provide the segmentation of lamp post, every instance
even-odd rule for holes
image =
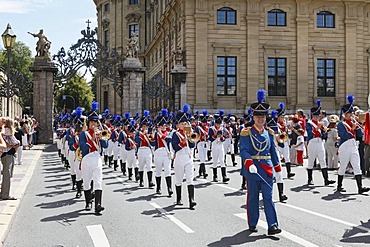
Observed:
[[[6,93],[6,100],[7,104],[6,115],[7,116],[9,117],[9,113],[10,103],[9,104],[10,98],[10,60],[11,50],[14,48],[16,39],[16,35],[14,34],[10,24],[8,24],[6,29],[2,35],[2,38],[5,49],[7,49],[7,57],[8,61],[7,66],[7,74]]]
[[[71,110],[75,109],[75,101],[74,97],[73,97],[70,95],[63,95],[62,98],[64,100],[66,100],[67,97],[70,97],[73,101],[73,109]]]

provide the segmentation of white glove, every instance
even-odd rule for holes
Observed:
[[[257,167],[255,165],[251,165],[249,168],[249,172],[254,174],[257,173]]]
[[[277,184],[278,183],[283,183],[282,174],[281,170],[280,172],[276,172],[275,175]]]

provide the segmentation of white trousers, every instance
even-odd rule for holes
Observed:
[[[76,179],[76,181],[79,181],[83,179],[82,174],[82,170],[80,168],[80,160],[79,162],[76,158],[72,164],[74,165],[70,166],[73,168],[71,169],[75,169]]]
[[[140,147],[138,151],[138,159],[139,165],[138,163],[139,169],[139,171],[144,171],[144,167],[146,166],[148,172],[151,171],[152,171],[152,153],[150,148],[148,147]]]
[[[197,148],[200,161],[200,163],[204,163],[208,160],[207,159],[208,143],[203,141],[201,141],[197,143]]]
[[[112,140],[108,140],[108,144],[107,153],[108,156],[112,156],[113,154],[113,150],[114,142],[113,144]]]
[[[134,168],[138,167],[137,162],[136,154],[135,153],[135,149],[133,149],[129,151],[126,150],[127,164],[128,168]]]
[[[315,159],[317,159],[319,162],[321,169],[324,168],[328,167],[327,166],[325,158],[325,152],[324,143],[322,139],[320,138],[314,138],[310,140],[308,146],[308,169],[312,169],[313,168]]]
[[[116,142],[112,142],[113,144],[112,150],[113,156],[113,160],[117,160],[119,159],[120,149],[119,143],[117,140]]]
[[[354,175],[361,175],[362,173],[360,165],[360,158],[359,156],[357,144],[355,139],[350,139],[341,144],[338,151],[339,153],[340,166],[338,171],[338,175],[344,175],[348,164],[349,162],[353,168]]]
[[[70,167],[71,165],[70,173],[71,175],[75,175],[76,174],[76,170],[74,166],[75,155],[75,151],[73,151],[69,150],[68,153],[68,157],[67,157]]]
[[[285,161],[285,163],[289,163],[291,162],[290,159],[290,151],[289,142],[287,141],[284,142],[284,147],[282,147],[278,146],[281,154],[283,157]]]
[[[191,152],[190,148],[186,147],[177,152],[176,151],[174,162],[175,182],[176,187],[177,186],[181,186],[183,181],[184,173],[186,177],[186,181],[187,185],[193,185],[194,170],[192,158],[190,152]]]
[[[224,150],[222,142],[218,144],[217,141],[218,140],[216,140],[212,142],[212,147],[211,147],[213,163],[213,168],[217,168],[219,162],[220,166],[221,167],[225,167],[224,158]]]
[[[66,158],[68,159],[69,155],[69,148],[68,143],[69,142],[65,141],[64,146],[64,153]],[[68,161],[69,163],[69,160]]]
[[[83,157],[82,162],[82,173],[84,190],[88,190],[92,187],[90,187],[91,180],[93,180],[94,186],[94,190],[102,190],[102,162],[100,158],[100,154],[96,151],[91,153],[90,153]]]
[[[156,172],[155,176],[157,177],[161,177],[161,174],[163,168],[164,170],[165,177],[170,176],[171,176],[171,162],[168,155],[166,148],[162,147],[163,148],[158,148],[154,153],[154,162],[156,170]]]
[[[57,149],[60,150],[62,149],[62,144],[61,139],[57,139],[56,143],[57,145]],[[22,135],[22,144],[25,146],[27,146],[27,138],[25,134],[23,137]]]
[[[225,155],[229,150],[230,152],[230,154],[234,154],[234,148],[233,139],[231,138],[226,138],[224,142],[223,143],[224,151]]]
[[[22,164],[23,147],[24,146],[19,146],[19,148],[17,150],[17,164],[20,165]]]
[[[119,151],[120,155],[119,153],[120,158],[124,164],[125,163],[127,162],[127,152],[129,152],[125,149],[125,145],[123,144],[122,143],[119,149]]]

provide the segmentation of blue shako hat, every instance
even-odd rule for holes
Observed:
[[[317,101],[317,106],[310,109],[311,115],[320,115],[321,111],[321,101],[319,98]]]
[[[123,125],[129,125],[130,121],[130,113],[129,112],[125,112],[124,115],[125,118],[121,121],[123,121]]]
[[[230,112],[225,118],[224,116],[224,122],[228,124],[232,123],[231,122],[231,116],[232,116]]]
[[[76,115],[75,119],[74,120],[74,125],[76,126],[80,126],[81,128],[84,124],[86,117],[87,116],[83,116],[83,108],[79,107],[77,107],[75,111]]]
[[[251,107],[253,116],[264,116],[268,115],[268,112],[270,108],[270,106],[268,103],[264,102],[266,99],[266,91],[262,89],[261,89],[257,91],[257,102],[251,104],[250,109]]]
[[[349,103],[342,106],[341,109],[342,112],[341,115],[347,113],[353,113],[354,111],[353,104],[354,100],[354,96],[351,94],[352,95],[347,95],[347,99]]]
[[[144,114],[142,118],[141,117],[140,125],[145,125],[149,126],[151,124],[151,120],[149,114],[150,116],[150,111],[146,110],[144,110]]]
[[[116,115],[114,123],[114,126],[119,127],[117,126],[122,127],[123,123],[122,120],[122,116],[118,115]]]
[[[278,114],[278,110],[272,110],[271,113],[271,115],[267,117],[266,122],[267,122],[267,126],[269,127],[273,127],[277,126],[277,120]]]
[[[183,110],[180,110],[177,112],[176,119],[178,123],[183,122],[188,122],[190,119],[190,106],[187,104],[186,103],[183,107]]]
[[[91,121],[96,121],[100,119],[100,116],[97,111],[98,111],[98,109],[99,103],[95,101],[93,101],[92,104],[92,111],[89,113],[88,117],[88,121],[93,120]]]
[[[169,120],[169,116],[168,111],[166,108],[164,108],[160,111],[162,112],[156,117],[155,121],[154,121],[156,125],[160,126],[161,125],[167,124]]]
[[[285,114],[285,104],[282,102],[280,102],[278,106],[280,107],[276,110],[277,112],[277,116],[280,116]]]
[[[136,131],[135,125],[136,123],[134,119],[133,119],[129,121],[128,126],[128,131],[133,133],[134,132]]]
[[[203,110],[202,113],[199,114],[199,121],[201,121],[203,123],[207,123],[208,119],[208,112],[207,110]]]
[[[223,117],[224,113],[224,110],[219,110],[219,112],[214,115],[215,123],[220,124],[221,124],[224,116]]]

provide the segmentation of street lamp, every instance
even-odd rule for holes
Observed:
[[[66,100],[67,97],[70,97],[73,101],[73,109],[71,110],[75,109],[75,101],[74,97],[73,97],[70,95],[63,95],[62,98],[64,100]]]
[[[7,57],[8,61],[7,66],[7,76],[6,93],[7,107],[6,112],[6,116],[10,117],[9,116],[9,109],[10,105],[9,101],[10,95],[10,60],[11,50],[14,48],[16,39],[16,35],[14,34],[10,24],[8,24],[6,29],[2,35],[2,38],[5,49],[7,49]]]

